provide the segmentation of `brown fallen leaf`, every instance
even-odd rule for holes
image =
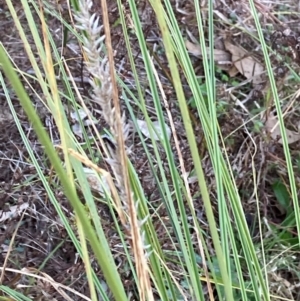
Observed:
[[[224,50],[220,49],[214,49],[214,60],[218,66],[219,67],[223,70],[228,70],[232,67],[231,58],[231,54]],[[193,43],[187,40],[186,40],[185,44],[188,51],[190,53],[195,56],[199,56],[202,57],[202,53],[200,45],[196,44]],[[210,59],[209,54],[209,47],[206,47],[206,51],[208,56],[208,59]]]
[[[248,52],[241,47],[236,46],[231,43],[227,40],[225,40],[224,43],[226,50],[230,52],[232,55],[232,62],[238,71],[248,79],[252,79],[254,85],[261,84],[264,80],[262,75],[264,72],[264,67],[252,57],[251,56],[250,57]]]
[[[272,114],[271,113],[268,117],[268,118],[265,123],[265,127],[266,129],[270,134],[272,139],[277,140],[278,140],[279,143],[282,144],[282,138],[279,125],[278,118]],[[285,129],[287,138],[288,144],[291,144],[300,140],[300,133],[295,131],[292,131],[288,129]]]
[[[201,56],[202,54],[200,45],[195,44],[191,42],[188,40],[186,40],[185,43],[186,47],[189,52],[195,56]]]
[[[235,77],[239,72],[239,70],[234,66],[236,65],[232,65],[232,66],[228,71],[228,75],[231,77]]]

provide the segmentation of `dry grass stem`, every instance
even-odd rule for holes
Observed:
[[[108,52],[108,58],[104,55],[101,61],[101,49],[105,36],[101,36],[102,26],[99,25],[100,19],[94,14],[90,16],[90,10],[93,2],[88,0],[86,1],[80,1],[80,10],[76,17],[77,22],[79,23],[78,28],[84,31],[86,35],[84,38],[84,49],[87,59],[86,65],[88,70],[92,76],[90,83],[93,89],[93,101],[99,104],[102,109],[102,115],[104,119],[109,126],[116,143],[116,150],[110,149],[110,156],[107,160],[111,167],[115,177],[116,185],[119,190],[119,195],[122,202],[123,208],[128,214],[129,218],[128,222],[122,221],[124,225],[130,234],[130,240],[134,255],[139,283],[139,292],[141,300],[154,300],[151,287],[145,249],[146,248],[141,230],[141,222],[138,221],[137,214],[137,207],[134,202],[133,195],[130,188],[129,181],[127,161],[127,151],[125,143],[128,137],[129,131],[129,126],[125,124],[125,115],[121,116],[117,86],[114,73],[114,67],[109,25],[107,17],[107,11],[106,2],[102,0],[103,22],[106,35],[106,44]]]

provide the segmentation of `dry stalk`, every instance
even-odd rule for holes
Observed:
[[[154,300],[150,282],[147,260],[146,248],[141,230],[142,223],[137,219],[137,206],[134,201],[129,182],[127,158],[127,150],[125,145],[129,132],[129,127],[125,123],[125,115],[121,116],[117,84],[116,83],[113,56],[110,35],[110,27],[108,21],[108,13],[106,1],[102,0],[103,21],[106,38],[106,45],[108,56],[101,59],[101,49],[105,37],[101,33],[103,26],[99,26],[99,18],[95,14],[91,15],[90,12],[92,5],[92,0],[79,0],[80,7],[79,11],[75,17],[78,23],[77,27],[85,32],[84,41],[84,50],[87,58],[86,65],[93,79],[90,83],[93,89],[93,101],[99,104],[102,109],[102,115],[109,126],[116,142],[116,150],[110,149],[110,154],[111,158],[107,159],[113,171],[123,208],[128,216],[128,222],[124,216],[120,216],[122,222],[128,232],[135,260],[137,274],[139,281],[138,286],[139,290],[140,300]]]

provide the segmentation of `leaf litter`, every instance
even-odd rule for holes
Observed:
[[[281,144],[283,143],[282,138],[282,136],[280,130],[278,118],[273,114],[269,114],[265,123],[265,127],[266,129],[270,134],[271,138],[277,141]],[[296,142],[300,140],[300,132],[293,131],[285,128],[288,144],[291,144]],[[300,122],[298,125],[299,131],[300,129]]]
[[[224,45],[225,49],[214,49],[214,58],[213,58],[217,65],[221,70],[227,71],[231,78],[235,76],[239,73],[243,75],[246,79],[252,79],[253,85],[258,85],[264,82],[265,80],[263,76],[264,72],[264,67],[255,59],[251,56],[249,56],[249,52],[242,48],[233,44],[227,39],[224,39]],[[189,53],[193,55],[198,57],[202,57],[202,53],[200,45],[193,43],[186,39],[185,45]],[[209,54],[210,52],[209,47],[206,47],[206,51],[209,59],[210,59]]]

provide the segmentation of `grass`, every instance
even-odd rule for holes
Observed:
[[[251,42],[259,40],[269,86],[263,100],[265,106],[249,110],[239,101],[241,112],[219,97],[220,78],[243,94],[245,90],[239,88],[240,78],[234,79],[222,76],[213,59],[217,33],[220,28],[210,0],[204,14],[197,2],[192,5],[194,20],[194,35],[198,36],[201,50],[202,78],[200,85],[193,59],[187,51],[182,26],[173,2],[153,0],[144,5],[152,8],[153,31],[162,38],[159,42],[160,50],[155,57],[149,50],[149,33],[145,31],[141,10],[136,1],[129,0],[126,10],[120,0],[114,4],[120,15],[110,28],[111,4],[101,1],[101,19],[92,14],[92,1],[73,0],[70,8],[23,0],[20,4],[26,18],[20,19],[12,0],[6,0],[10,16],[16,27],[27,58],[26,70],[32,69],[34,75],[30,75],[17,65],[4,40],[0,46],[1,87],[24,146],[19,164],[23,166],[27,162],[36,172],[27,185],[43,194],[40,210],[55,212],[47,218],[49,225],[55,225],[55,236],[67,233],[42,256],[23,261],[16,257],[19,235],[8,237],[9,245],[2,268],[1,300],[33,300],[42,296],[65,300],[295,300],[297,295],[299,247],[298,232],[300,226],[296,161],[286,130],[284,104],[280,96],[270,57],[272,50],[266,43],[264,28],[254,2],[249,0],[248,6],[253,32],[247,36],[246,28],[243,33]],[[51,274],[47,268],[67,255],[66,245],[74,247],[77,258],[69,264],[70,277],[59,278],[64,272]],[[270,141],[269,136],[263,133],[265,118],[272,107],[276,113],[282,142]],[[130,72],[125,77],[123,63],[116,63],[114,32],[116,27],[123,31],[122,39]],[[29,136],[11,95],[11,90],[19,101],[36,136]],[[48,132],[37,111],[37,103],[41,104],[53,120],[54,130]],[[267,145],[282,152],[272,155],[275,159],[264,159],[269,153],[261,150]],[[265,212],[270,203],[282,211],[273,222],[274,211]],[[33,201],[26,213],[30,218],[38,214]],[[49,226],[42,230],[47,234],[47,247],[53,239]],[[148,133],[146,138],[139,125],[141,120],[146,121]],[[82,54],[85,64],[84,71],[79,72],[79,58]],[[73,133],[74,121],[80,129],[80,136]],[[54,28],[52,20],[59,21],[61,28]],[[56,32],[65,37],[63,43],[57,39]],[[38,141],[41,147],[38,151],[31,146]],[[20,230],[24,224],[25,214],[20,219]],[[239,118],[243,120],[242,124],[235,124]],[[93,176],[87,176],[87,167]],[[76,274],[76,264],[81,272]],[[85,112],[85,119],[79,117]],[[251,89],[251,81],[246,89]]]

